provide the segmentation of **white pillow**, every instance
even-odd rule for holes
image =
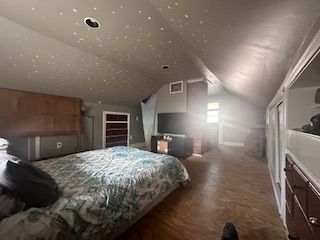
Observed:
[[[0,151],[7,151],[7,149],[9,144],[7,140],[3,138],[0,138]]]

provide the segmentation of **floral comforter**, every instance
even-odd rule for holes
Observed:
[[[107,232],[111,232],[135,216],[149,203],[176,183],[188,181],[189,177],[187,172],[183,165],[174,157],[152,153],[128,147],[114,147],[110,148],[79,153],[60,158],[55,158],[43,161],[34,162],[34,165],[49,173],[57,182],[60,188],[61,196],[56,203],[46,208],[32,208],[14,215],[3,220],[0,224],[0,239],[67,239],[87,237],[103,229]]]

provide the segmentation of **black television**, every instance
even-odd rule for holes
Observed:
[[[158,133],[165,134],[187,135],[187,133],[189,118],[188,114],[184,112],[180,112],[182,113],[158,113]]]

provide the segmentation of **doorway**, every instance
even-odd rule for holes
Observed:
[[[273,129],[274,133],[273,135],[274,139],[274,143],[273,147],[274,151],[274,155],[273,160],[274,158],[273,178],[276,195],[279,210],[280,214],[284,203],[283,200],[283,194],[285,193],[284,184],[284,174],[283,170],[285,162],[284,157],[284,143],[285,133],[284,118],[285,120],[284,106],[283,102],[281,102],[274,107],[273,116]]]
[[[283,103],[280,103],[277,107],[277,135],[276,135],[278,139],[277,144],[277,149],[276,164],[277,168],[276,177],[276,181],[279,186],[279,187],[281,191],[281,178],[283,166],[282,164],[283,154],[283,148],[284,128],[284,120]]]

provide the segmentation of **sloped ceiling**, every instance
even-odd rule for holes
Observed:
[[[33,0],[26,1],[10,0],[0,0],[0,87],[79,97],[87,101],[124,105],[135,105],[147,96],[155,92],[165,83],[174,81],[205,77],[222,88],[262,107],[267,104],[283,80],[295,53],[316,16],[320,5],[319,0],[236,0],[160,0],[88,0],[84,1],[74,0],[63,1]],[[99,29],[88,29],[83,21],[85,17],[94,17],[101,25]],[[161,65],[170,65],[168,70],[161,69]]]

